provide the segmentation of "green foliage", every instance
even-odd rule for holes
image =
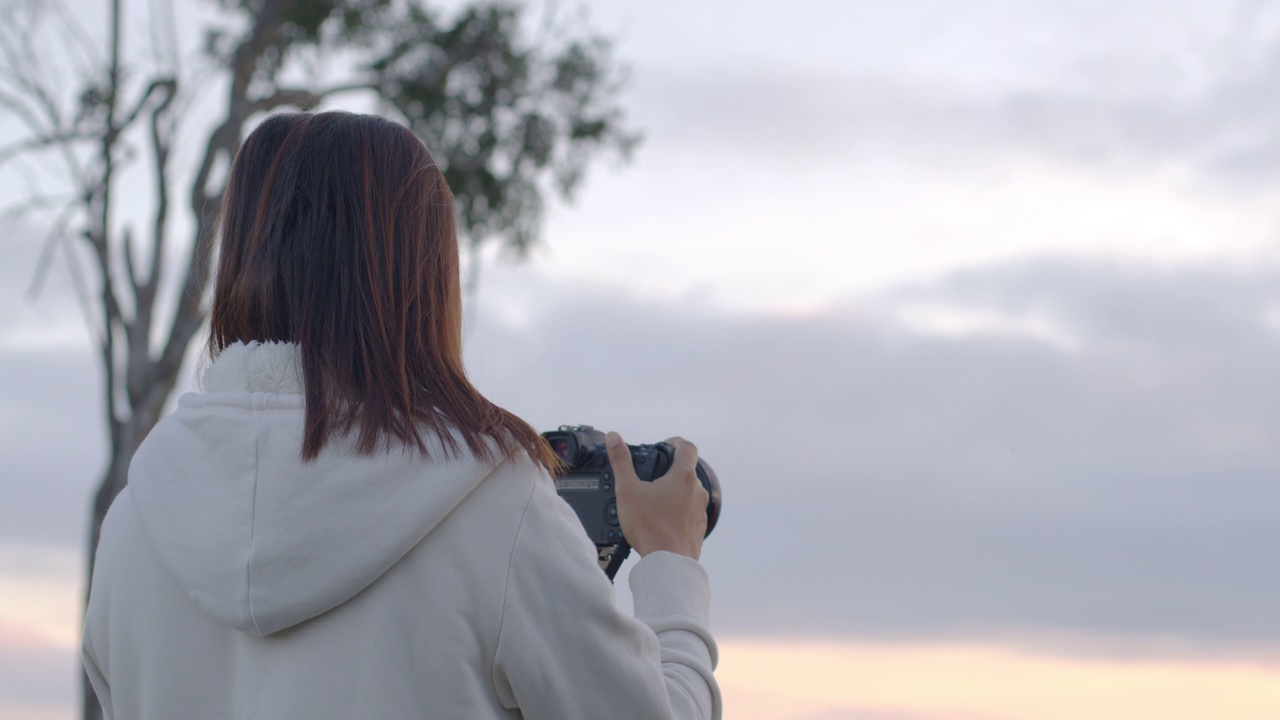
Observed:
[[[481,0],[446,17],[417,0],[221,0],[223,5],[248,22],[261,13],[282,7],[283,22],[255,69],[257,79],[274,85],[294,59],[307,54],[354,56],[356,79],[378,95],[379,104],[420,136],[441,165],[458,203],[460,227],[473,244],[500,237],[506,248],[521,256],[537,240],[548,192],[571,198],[591,157],[606,149],[627,158],[639,136],[625,128],[616,101],[622,78],[609,41],[579,27],[554,27],[541,38],[530,38],[522,5]],[[223,29],[210,30],[209,52],[229,63],[222,39],[231,35]]]

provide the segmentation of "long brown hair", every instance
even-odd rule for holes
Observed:
[[[402,443],[427,454],[424,432],[438,436],[449,456],[461,451],[454,430],[475,455],[491,459],[521,447],[543,467],[554,468],[557,458],[539,434],[525,422],[487,400],[468,382],[462,363],[459,263],[453,198],[440,169],[424,145],[408,129],[376,116],[329,112],[279,114],[266,118],[245,140],[234,158],[221,210],[221,239],[211,318],[210,356],[236,342],[271,341],[295,343],[300,347],[305,395],[305,430],[301,458],[313,460],[331,438],[356,433],[356,452],[367,454]]]

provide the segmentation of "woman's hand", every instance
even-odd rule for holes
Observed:
[[[611,432],[606,435],[608,454],[615,478],[619,520],[623,533],[630,544],[641,556],[657,551],[668,551],[698,560],[706,530],[706,511],[709,495],[696,476],[697,450],[693,443],[678,437],[666,439],[674,451],[671,467],[664,475],[650,482],[640,480],[634,470],[629,449],[617,433]]]

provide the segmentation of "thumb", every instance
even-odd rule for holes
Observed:
[[[630,450],[618,433],[610,431],[606,436],[606,444],[608,456],[615,477],[622,479],[634,479],[638,481],[632,463]]]

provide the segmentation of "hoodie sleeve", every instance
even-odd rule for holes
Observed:
[[[493,675],[495,689],[504,707],[518,710],[528,720],[574,719],[653,720],[657,718],[719,720],[722,711],[719,690],[712,672],[716,662],[716,646],[708,630],[710,594],[706,572],[696,560],[660,551],[640,559],[629,575],[635,601],[635,618],[621,613],[615,605],[611,584],[595,563],[595,551],[572,510],[555,493],[548,482],[536,482],[511,555]]]

